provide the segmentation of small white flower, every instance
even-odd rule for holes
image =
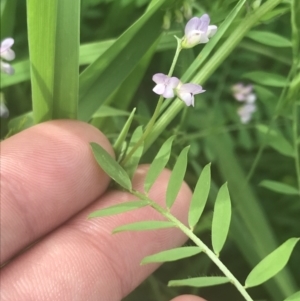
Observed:
[[[253,92],[252,94],[253,88],[253,86],[251,85],[245,85],[241,83],[238,83],[232,87],[233,95],[237,101],[239,101],[249,103],[254,103],[256,99],[256,96]]]
[[[153,89],[153,90],[156,94],[161,95],[165,98],[173,98],[174,96],[174,90],[180,82],[178,78],[174,77],[170,77],[166,75],[161,73],[158,73],[154,75],[152,79],[157,84]]]
[[[252,116],[252,114],[256,111],[256,107],[255,104],[253,104],[249,103],[244,105],[239,108],[238,108],[237,112],[240,117],[242,123],[247,123],[251,120]]]
[[[9,115],[9,111],[4,102],[0,102],[0,117],[3,118],[7,118]]]
[[[179,98],[183,101],[184,101],[187,106],[194,106],[194,95],[197,94],[205,92],[200,85],[189,83],[185,84],[179,84],[179,85],[176,89],[176,93]]]
[[[15,53],[11,48],[14,43],[14,39],[10,38],[6,38],[1,42],[0,51],[0,58],[10,61],[14,59],[15,57]],[[0,62],[1,71],[8,74],[13,74],[14,72],[14,70],[12,66],[9,63],[3,62],[1,59]]]
[[[199,18],[198,17],[194,17],[187,22],[185,29],[185,35],[183,39],[181,44],[182,48],[191,48],[198,44],[205,43],[207,43],[211,37],[215,34],[217,30],[217,26],[213,25],[209,25],[210,21],[210,17],[206,14],[205,14]]]
[[[245,85],[242,83],[238,83],[231,87],[233,88],[232,89],[233,95],[236,100],[245,104],[238,108],[237,112],[239,116],[242,123],[247,123],[251,120],[252,116],[252,114],[256,111],[256,107],[255,103],[256,99],[256,95],[253,92],[253,86],[251,85]]]

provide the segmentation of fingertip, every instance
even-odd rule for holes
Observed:
[[[72,120],[56,120],[39,124],[21,132],[1,142],[1,184],[3,188],[1,192],[1,207],[3,214],[1,221],[1,229],[3,234],[1,238],[1,262],[4,262],[31,242],[55,228],[104,193],[111,179],[97,165],[88,142],[97,142],[114,157],[113,149],[108,140],[98,129],[86,123]]]
[[[182,296],[177,296],[177,297],[171,300],[172,301],[206,301],[206,300],[200,297],[193,295],[180,295]]]

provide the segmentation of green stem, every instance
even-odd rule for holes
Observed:
[[[293,138],[294,142],[295,160],[296,170],[298,186],[299,192],[299,196],[300,194],[300,163],[299,154],[298,141],[297,143],[298,137],[298,113],[297,109],[298,104],[296,103],[294,104],[293,117]]]
[[[223,273],[237,289],[239,291],[246,301],[253,301],[253,300],[244,287],[228,269],[220,260],[217,255],[206,246],[193,232],[193,231],[182,223],[168,211],[163,208],[140,192],[136,191],[130,192],[141,199],[148,201],[149,205],[154,209],[176,225],[181,231],[185,234],[209,257],[218,267]]]
[[[124,166],[129,160],[135,152],[140,146],[148,136],[152,130],[157,119],[159,115],[163,101],[163,96],[160,96],[156,107],[152,117],[151,118],[146,127],[145,131],[141,137],[122,161],[120,164]],[[177,42],[177,46],[173,61],[169,71],[168,76],[171,77],[172,75],[177,61],[181,50],[182,50],[181,45],[181,40],[176,37]]]
[[[144,132],[140,139],[137,142],[130,151],[121,162],[120,164],[124,166],[129,160],[131,157],[140,146],[149,134],[150,133],[159,114],[160,109],[163,102],[163,96],[160,96],[155,110],[153,115],[148,123]]]

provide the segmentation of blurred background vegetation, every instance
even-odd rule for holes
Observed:
[[[279,245],[289,238],[300,236],[300,203],[299,194],[283,194],[259,185],[264,180],[271,180],[286,184],[297,189],[297,178],[294,158],[286,149],[294,145],[293,130],[296,115],[300,121],[300,107],[296,105],[287,106],[279,115],[275,112],[283,87],[279,85],[262,85],[259,78],[251,77],[250,72],[261,71],[287,78],[292,66],[292,47],[288,44],[275,47],[258,41],[250,35],[244,38],[229,56],[203,85],[206,93],[196,96],[195,108],[185,107],[153,144],[143,158],[143,162],[151,162],[153,154],[170,135],[177,134],[174,153],[170,167],[175,162],[176,156],[184,146],[191,144],[190,156],[186,180],[193,189],[203,165],[212,162],[213,187],[210,196],[211,201],[215,199],[217,188],[228,179],[230,193],[235,200],[233,212],[235,216],[230,237],[220,258],[242,282],[253,266],[264,256],[274,249],[270,244],[270,250],[254,253],[261,243],[259,229],[262,218],[273,240]],[[152,74],[160,72],[167,73],[172,61],[177,42],[172,35],[182,36],[187,18],[209,13],[212,24],[220,25],[236,4],[237,0],[191,0],[185,1],[175,0],[163,13],[166,17],[157,19],[165,29],[160,39],[145,55],[137,66],[125,80],[105,102],[106,106],[121,110],[112,114],[100,112],[94,114],[90,122],[103,131],[113,143],[126,121],[127,113],[137,106],[137,113],[133,128],[140,124],[145,124],[154,110],[158,98],[153,92]],[[150,0],[81,0],[81,13],[80,44],[85,45],[80,51],[80,73],[103,52],[129,27],[145,12]],[[10,115],[7,119],[1,118],[1,135],[2,139],[18,131],[15,118],[31,111],[31,87],[28,75],[28,40],[25,1],[10,0],[12,15],[1,19],[1,39],[11,36],[16,40],[13,48],[16,53],[14,81],[1,74],[2,89]],[[231,300],[238,301],[243,299],[232,285],[224,285],[205,289],[187,288],[167,288],[167,280],[206,275],[221,275],[217,269],[203,253],[194,257],[177,262],[165,264],[124,300],[129,301],[168,300],[179,294],[186,293],[196,294],[212,301]],[[289,263],[282,275],[289,284],[281,283],[271,280],[265,285],[249,290],[255,300],[282,300],[300,285],[300,247],[296,246]],[[253,30],[272,32],[292,43],[291,14],[291,1],[285,0],[256,24]],[[248,124],[242,124],[237,114],[238,102],[233,98],[231,86],[239,82],[252,83],[257,97],[257,110]],[[174,73],[179,79],[197,57],[203,46],[199,46],[182,52]],[[211,202],[204,218],[195,232],[210,245],[210,231],[213,203]],[[259,1],[247,1],[218,45],[223,43],[230,34]],[[31,121],[24,118],[21,128],[31,125]],[[265,134],[271,123],[273,131],[267,139]],[[248,198],[246,206],[239,198]],[[241,187],[248,175],[249,182]],[[292,100],[300,100],[298,93]],[[256,157],[263,145],[261,156]],[[254,167],[255,158],[259,158],[258,163]],[[1,1],[3,9],[7,1]],[[251,207],[252,199],[257,203]],[[248,174],[254,165],[253,173]],[[255,212],[259,212],[258,221]],[[186,10],[181,9],[186,4]],[[145,37],[150,33],[144,32]]]

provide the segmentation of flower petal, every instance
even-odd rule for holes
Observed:
[[[174,89],[175,88],[177,87],[180,81],[177,77],[171,77],[169,80],[167,85]]]
[[[179,92],[178,95],[181,100],[188,106],[194,106],[194,97],[191,93],[183,92]]]
[[[174,96],[174,92],[173,88],[169,85],[168,84],[165,88],[165,92],[163,94],[164,98],[173,98]]]
[[[207,32],[209,23],[210,23],[210,16],[209,18],[208,14],[205,14],[200,17],[200,23],[198,27],[196,28],[199,30],[205,33]]]
[[[256,99],[256,95],[254,93],[250,93],[246,98],[246,102],[249,104],[251,104],[255,103]]]
[[[164,93],[166,88],[164,84],[157,84],[153,89],[153,90],[156,94],[161,95]]]
[[[6,50],[2,52],[1,51],[0,57],[5,59],[6,60],[10,61],[14,59],[15,57],[15,52],[13,50],[9,49]]]
[[[195,84],[191,83],[186,83],[188,84],[184,84],[179,88],[182,93],[189,93],[196,94],[203,93],[204,91],[200,85]]]
[[[190,19],[187,23],[185,27],[185,34],[186,36],[189,35],[190,32],[197,29],[200,24],[201,23],[200,18],[196,17],[194,17]]]
[[[207,34],[206,32],[208,38],[210,38],[215,35],[215,34],[217,30],[217,26],[213,25],[209,25],[207,30]]]
[[[3,52],[7,50],[7,49],[11,48],[11,47],[14,43],[14,39],[10,38],[8,38],[4,39],[1,43],[0,50],[1,55],[2,53]]]
[[[14,74],[14,70],[12,66],[8,63],[1,61],[0,64],[1,71],[5,73],[10,75]]]
[[[167,78],[168,80],[168,76],[162,73],[156,73],[158,74],[154,74],[152,78],[153,81],[157,84],[164,83]]]

